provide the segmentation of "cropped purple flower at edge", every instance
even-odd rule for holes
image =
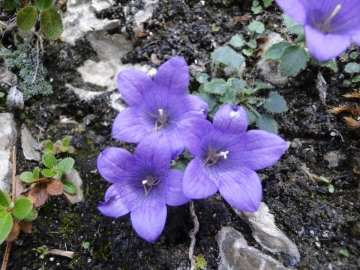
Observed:
[[[258,176],[254,170],[263,169],[275,163],[287,149],[287,144],[282,138],[274,134],[260,130],[251,130],[246,132],[248,124],[247,116],[245,110],[241,107],[234,107],[230,105],[225,105],[218,110],[214,117],[213,126],[207,126],[206,134],[198,148],[195,152],[196,157],[190,162],[185,171],[184,176],[184,194],[188,197],[194,199],[201,199],[213,195],[218,189],[226,201],[233,206],[243,211],[253,212],[257,210],[260,204],[262,195],[262,188],[260,180]]]
[[[360,0],[276,0],[276,2],[282,10],[294,20],[299,23],[304,25],[305,31],[306,42],[310,52],[317,60],[321,62],[329,60],[339,55],[344,52],[352,41],[360,45]]]
[[[307,45],[311,54],[320,62],[329,60],[339,55],[346,50],[352,40],[360,45],[360,1],[356,0],[329,0],[325,1],[319,0],[275,0],[283,11],[299,23],[304,25]]]
[[[167,213],[166,204],[173,206],[177,206],[190,201],[183,193],[183,172],[175,169],[170,169],[171,156],[171,152],[165,140],[156,140],[152,134],[149,139],[139,143],[135,151],[134,155],[123,149],[114,147],[106,148],[99,156],[97,162],[97,166],[100,173],[103,178],[112,184],[108,189],[105,195],[105,202],[99,204],[98,209],[105,215],[112,217],[120,217],[130,212],[132,224],[135,230],[141,237],[150,242],[155,241],[163,230],[165,224]]]
[[[174,158],[183,151],[185,147],[192,151],[193,146],[199,139],[193,135],[193,130],[206,121],[207,107],[207,103],[198,97],[193,95],[186,94],[189,84],[189,69],[185,60],[183,57],[173,57],[159,67],[157,72],[153,79],[141,72],[136,70],[125,70],[118,75],[118,88],[124,100],[130,107],[119,113],[114,121],[112,132],[113,137],[119,140],[132,143],[137,143],[145,139],[151,134],[165,134],[164,139],[168,141],[168,145],[172,148],[172,157]]]

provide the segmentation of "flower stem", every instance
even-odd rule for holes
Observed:
[[[195,236],[199,230],[199,222],[195,212],[193,201],[190,201],[190,215],[192,219],[194,224],[194,227],[191,231],[190,229],[189,235],[191,239],[191,243],[189,249],[189,259],[191,263],[190,270],[194,270],[196,261],[195,256],[193,256],[194,247],[195,247],[196,240]]]

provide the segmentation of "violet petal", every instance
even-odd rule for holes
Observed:
[[[183,179],[184,173],[181,171],[173,169],[169,171],[166,177],[165,189],[166,199],[166,204],[172,206],[178,206],[187,203],[190,199],[184,195],[183,188]]]

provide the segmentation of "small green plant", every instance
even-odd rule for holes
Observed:
[[[49,140],[48,139],[45,143],[45,146],[44,153],[50,153],[54,155],[57,154],[62,153],[66,153],[66,152],[70,154],[74,153],[74,147],[70,145],[70,143],[71,137],[67,136],[66,136],[61,140],[59,140],[54,143]]]
[[[86,250],[88,250],[90,246],[90,243],[88,242],[84,242],[82,245],[82,247]]]
[[[204,260],[206,259],[201,256],[203,255],[198,255],[200,256],[196,256],[195,270],[196,269],[205,269],[205,268],[207,264],[206,260]]]
[[[321,175],[321,176],[318,177],[318,179],[328,184],[328,189],[329,193],[333,193],[334,191],[334,187],[331,183],[331,182],[332,181],[327,178]]]
[[[47,38],[51,40],[55,40],[58,39],[63,31],[63,26],[60,15],[55,8],[52,7],[52,0],[35,0],[35,6],[30,5],[24,7],[18,11],[16,18],[16,23],[19,28],[24,31],[28,31],[35,26],[35,25],[39,20],[40,28]],[[10,1],[6,1],[11,3],[7,5],[10,8],[15,8],[17,4],[17,1]]]
[[[41,247],[39,247],[35,249],[32,250],[36,251],[39,255],[39,258],[44,259],[45,256],[49,254],[49,249],[47,247],[43,246]]]
[[[344,72],[349,74],[350,76],[350,78],[343,81],[343,85],[347,87],[351,85],[352,83],[356,83],[360,82],[360,74],[359,76],[360,70],[360,65],[357,63],[355,61],[358,56],[358,53],[356,52],[351,52],[348,58],[351,59],[352,62],[348,62],[345,66],[344,68]],[[347,53],[344,54],[347,56]]]
[[[277,133],[277,125],[273,117],[269,114],[260,114],[256,108],[262,105],[269,113],[281,113],[288,110],[286,103],[283,97],[276,92],[271,92],[267,98],[255,96],[259,90],[273,88],[271,85],[263,83],[256,83],[254,87],[249,87],[244,80],[241,79],[240,68],[245,60],[243,56],[228,46],[217,48],[211,55],[212,59],[215,60],[215,69],[214,74],[216,74],[220,64],[222,64],[229,68],[236,70],[239,78],[230,78],[226,81],[221,78],[214,78],[209,81],[209,75],[202,73],[197,74],[196,79],[201,85],[197,93],[195,93],[207,102],[209,106],[208,111],[209,116],[212,118],[217,110],[224,104],[231,104],[234,106],[243,105],[248,115],[249,124],[254,124],[259,128],[273,133]],[[232,43],[240,44],[241,40],[236,37],[237,40]]]
[[[345,250],[340,249],[339,252],[340,254],[348,258],[350,257],[350,254]]]
[[[320,63],[310,56],[308,52],[305,48],[306,46],[305,41],[304,30],[303,26],[293,21],[290,17],[283,13],[283,18],[287,31],[293,35],[297,36],[293,43],[287,42],[283,42],[277,43],[273,45],[263,53],[264,57],[270,60],[281,62],[279,66],[280,75],[284,77],[293,76],[297,75],[301,70],[305,68],[309,60],[311,59],[311,63],[321,66],[330,68],[335,72],[338,70],[337,65],[334,59],[326,62]]]
[[[51,84],[45,79],[47,75],[48,71],[41,63],[37,63],[35,59],[36,57],[36,53],[32,53],[30,48],[28,44],[20,44],[17,49],[13,52],[6,48],[2,47],[0,51],[0,55],[4,60],[6,68],[14,72],[18,72],[20,79],[20,84],[19,85],[23,93],[24,100],[27,100],[33,96],[40,94],[45,95],[49,95],[53,93]]]
[[[8,194],[1,190],[0,191],[0,244],[6,240],[11,241],[15,240],[19,234],[20,228],[19,222],[23,220],[24,221],[33,221],[37,216],[37,211],[33,208],[33,204],[28,198],[24,197],[18,199],[14,202],[12,202]]]
[[[258,14],[262,12],[263,10],[262,6],[261,6],[259,1],[257,0],[253,0],[251,9],[254,14]],[[271,5],[272,1],[273,0],[263,0],[262,3],[263,1],[263,6],[266,8]]]

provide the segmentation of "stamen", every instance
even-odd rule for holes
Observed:
[[[142,185],[144,189],[145,195],[145,196],[149,196],[148,195],[154,186],[158,185],[160,182],[160,180],[155,177],[150,175],[151,176],[147,176],[148,179],[142,180]]]
[[[230,152],[228,151],[224,151],[226,152],[221,152],[217,155],[223,156],[225,160],[226,158],[227,160],[227,154]]]
[[[326,32],[331,32],[330,25],[331,20],[334,18],[341,8],[341,6],[342,5],[338,4],[330,15],[318,28],[320,30]]]
[[[149,115],[155,118],[156,118],[154,129],[154,131],[158,131],[159,130],[167,125],[168,117],[169,116],[165,113],[164,109],[158,109],[159,115],[151,114],[153,113],[148,112]]]
[[[222,151],[218,153],[214,150],[212,149],[212,145],[210,144],[209,150],[208,150],[206,158],[203,160],[202,165],[203,167],[206,163],[208,167],[214,165],[218,161],[220,157],[223,157],[225,159],[227,159],[227,154],[229,154],[229,151]],[[209,164],[207,163],[210,162]]]
[[[162,109],[158,109],[159,113],[159,116],[162,117],[163,117],[163,114],[164,110]]]

